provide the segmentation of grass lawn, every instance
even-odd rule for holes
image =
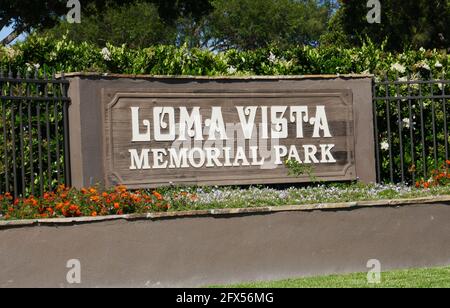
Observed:
[[[367,273],[360,273],[344,275],[337,275],[318,277],[295,279],[290,279],[278,281],[266,282],[253,282],[234,285],[224,286],[227,288],[450,288],[450,267],[442,268],[403,270],[399,271],[384,272],[381,276],[381,283],[376,285],[367,283]]]

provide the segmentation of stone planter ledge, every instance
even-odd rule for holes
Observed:
[[[163,212],[156,212],[141,214],[113,215],[106,216],[88,217],[58,218],[18,220],[0,220],[0,228],[18,227],[48,225],[71,225],[79,223],[91,223],[118,220],[134,221],[135,220],[155,220],[179,218],[199,217],[206,216],[212,217],[231,216],[249,215],[256,214],[267,214],[281,212],[298,211],[318,211],[331,210],[354,209],[368,207],[392,207],[414,205],[442,203],[450,203],[450,195],[446,196],[437,196],[408,199],[379,200],[375,201],[361,201],[337,203],[325,203],[298,205],[275,206],[259,207],[216,209],[185,211]]]

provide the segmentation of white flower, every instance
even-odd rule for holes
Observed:
[[[397,62],[397,63],[391,65],[391,70],[397,71],[398,72],[402,74],[404,74],[406,71],[406,67],[401,64]]]
[[[417,65],[417,67],[430,71],[431,69],[429,65],[426,61],[421,61],[415,65]]]
[[[421,52],[425,52],[426,50],[422,47],[418,50]]]
[[[40,65],[39,64],[35,64],[25,63],[28,72],[32,72],[39,69],[40,67]]]
[[[111,53],[107,47],[105,47],[101,50],[101,54],[104,60],[109,61],[111,61]]]
[[[404,127],[409,129],[410,127],[410,120],[409,118],[405,118],[402,120],[403,124]]]
[[[385,151],[389,150],[389,143],[387,141],[383,141],[383,143],[382,141],[380,145],[381,149],[381,150]]]
[[[229,68],[228,66],[227,73],[231,75],[232,75],[236,73],[237,71],[237,70],[234,66],[230,66]]]
[[[435,68],[442,68],[443,66],[438,60],[435,65]]]
[[[275,63],[276,61],[277,60],[275,55],[271,52],[270,53],[270,54],[268,58],[268,59],[271,63]]]

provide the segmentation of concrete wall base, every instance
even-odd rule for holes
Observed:
[[[379,259],[383,270],[403,268],[450,265],[450,205],[445,204],[399,206],[301,212],[283,212],[266,214],[214,217],[194,217],[154,220],[125,221],[121,220],[59,226],[11,227],[0,231],[0,287],[194,287],[215,284],[224,284],[248,281],[268,280],[339,273],[367,271],[366,264],[369,259]],[[78,259],[81,263],[81,285],[70,285],[66,279],[68,269],[66,265],[69,259]]]

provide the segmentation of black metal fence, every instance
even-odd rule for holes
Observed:
[[[61,184],[70,185],[70,162],[68,154],[69,149],[68,130],[68,107],[70,100],[67,95],[68,81],[63,77],[56,79],[54,73],[50,78],[46,75],[39,77],[36,71],[31,78],[29,71],[21,75],[19,71],[14,77],[11,71],[6,74],[0,69],[0,192],[10,192],[15,196],[42,195],[44,191],[52,190]]]
[[[62,74],[57,80],[54,74],[49,78],[45,75],[39,78],[36,72],[31,78],[27,71],[23,77],[19,73],[14,77],[10,70],[6,75],[0,68],[0,193],[11,192],[15,196],[42,195],[44,191],[54,190],[60,184],[70,185],[70,165],[68,129],[68,108],[70,100],[67,94],[69,83]],[[447,109],[450,96],[450,81],[444,77],[423,79],[412,76],[390,80],[387,76],[382,80],[373,80],[373,97],[377,177],[379,182],[401,182],[411,184],[417,180],[429,177],[431,171],[437,169],[449,159],[449,113]]]
[[[448,126],[449,120],[448,102],[450,98],[450,80],[446,80],[445,76],[434,78],[431,74],[427,79],[409,75],[409,77],[390,79],[386,76],[381,80],[375,80],[373,86],[373,102],[375,118],[375,140],[378,182],[400,182],[412,184],[421,179],[427,179],[433,170],[439,169],[449,158],[449,130]]]

